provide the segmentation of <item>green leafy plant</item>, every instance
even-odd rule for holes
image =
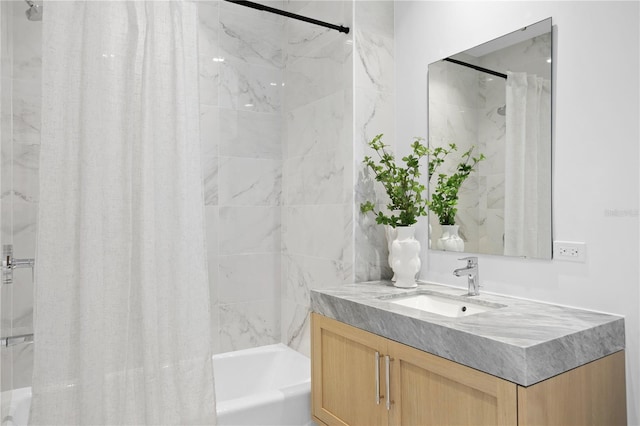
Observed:
[[[363,163],[375,174],[375,180],[381,183],[390,199],[390,203],[386,206],[390,214],[377,210],[373,202],[369,201],[361,204],[360,208],[362,213],[374,212],[378,224],[390,225],[394,228],[400,226],[409,226],[415,224],[419,216],[426,216],[428,200],[422,196],[425,186],[419,182],[420,172],[419,167],[420,160],[428,155],[428,149],[423,143],[423,138],[416,138],[411,146],[412,153],[402,158],[404,166],[398,165],[393,154],[387,151],[388,146],[382,142],[382,133],[372,139],[368,144],[377,154],[379,158],[375,161],[369,156],[365,156]]]
[[[454,225],[457,211],[458,193],[461,186],[475,168],[479,162],[485,159],[484,153],[476,157],[472,157],[473,145],[470,149],[461,155],[461,161],[456,168],[456,172],[450,175],[443,173],[438,174],[436,185],[431,195],[431,199],[428,203],[428,208],[438,216],[440,225]],[[458,149],[452,142],[447,148],[437,147],[431,153],[429,168],[429,180],[435,172],[435,171],[444,161],[447,156]]]

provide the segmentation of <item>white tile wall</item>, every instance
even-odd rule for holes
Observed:
[[[281,194],[282,166],[280,160],[237,157],[221,157],[219,161],[218,179],[226,184],[220,187],[219,201],[221,205],[235,206],[244,205],[277,206],[281,201]]]
[[[285,75],[284,112],[283,181],[284,185],[283,232],[281,337],[283,342],[306,354],[310,352],[309,337],[309,293],[311,289],[353,280],[353,144],[352,112],[353,36],[290,20],[285,23],[287,35]],[[330,1],[326,2],[311,2],[301,5],[291,2],[287,4],[298,13],[352,28],[352,1]]]
[[[283,19],[233,4],[219,2],[199,1],[201,137],[203,160],[204,195],[206,207],[207,234],[214,351],[225,351],[278,342],[280,338],[280,274],[282,179],[281,148],[282,59]],[[282,2],[268,2],[275,7],[280,7]]]
[[[270,299],[219,305],[219,337],[220,351],[224,352],[275,343],[279,341],[280,335],[280,299]]]
[[[220,223],[218,238],[219,250],[221,255],[251,253],[280,252],[280,214],[281,208],[277,206],[219,206]]]
[[[224,304],[231,304],[245,302],[252,302],[270,299],[280,299],[280,287],[266,284],[276,282],[280,279],[280,253],[266,253],[264,254],[249,254],[225,256],[221,256],[219,262],[220,283],[219,292],[219,303]]]
[[[355,117],[354,151],[355,183],[354,215],[355,219],[354,237],[355,245],[355,281],[362,281],[392,277],[388,263],[388,252],[383,227],[375,223],[371,214],[367,215],[360,214],[360,204],[365,201],[376,201],[379,206],[383,206],[386,202],[387,197],[380,185],[374,181],[361,162],[365,155],[375,155],[366,143],[379,134],[384,134],[383,141],[393,153],[396,144],[394,112],[395,107],[394,34],[394,22],[393,1],[356,1],[355,6],[355,79],[354,83]]]
[[[284,18],[279,16],[260,12],[252,9],[240,7],[236,5],[222,5],[220,12],[219,43],[221,57],[232,57],[239,58],[244,62],[249,64],[277,68],[281,68],[283,64],[282,51]]]
[[[219,107],[225,108],[257,112],[280,112],[281,108],[282,71],[278,68],[258,66],[231,59],[225,57],[225,61],[220,63]]]
[[[257,113],[249,111],[241,111],[222,109],[219,112],[219,133],[220,156],[227,156],[248,158],[281,159],[281,113]]]

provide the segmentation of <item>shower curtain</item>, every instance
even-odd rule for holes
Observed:
[[[196,2],[186,1],[47,1],[43,27],[43,111],[40,176],[41,188],[35,298],[35,352],[31,424],[215,424],[214,386],[211,359],[209,297],[203,224],[203,194],[200,174]]]
[[[551,230],[551,148],[550,107],[551,103],[550,80],[520,72],[508,72],[506,90],[505,200],[504,237],[504,255],[541,258],[549,257],[551,248],[551,233],[543,230]]]

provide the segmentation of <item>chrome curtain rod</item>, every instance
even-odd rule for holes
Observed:
[[[481,67],[451,58],[444,58],[444,60],[459,65],[467,67],[496,76],[506,79],[508,75],[501,73]]]
[[[296,14],[271,7],[249,1],[239,0],[225,0],[225,1],[247,7],[272,13],[283,16],[317,25],[336,30],[343,33],[348,34],[350,30],[349,28],[340,25],[336,25],[321,21],[311,18]]]

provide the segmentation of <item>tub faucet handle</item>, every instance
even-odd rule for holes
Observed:
[[[14,279],[13,274],[13,270],[17,268],[31,268],[32,274],[32,281],[34,278],[34,271],[35,259],[31,258],[27,259],[18,259],[13,257],[13,245],[7,244],[2,246],[2,284],[12,284]]]

